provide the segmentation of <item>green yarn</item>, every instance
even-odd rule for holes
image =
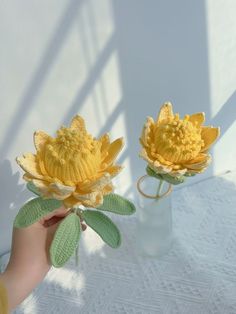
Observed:
[[[52,199],[44,199],[40,197],[38,197],[31,200],[24,205],[19,211],[14,221],[14,226],[18,228],[23,228],[28,226],[36,222],[49,213],[60,207],[62,204],[62,202],[58,200]]]
[[[112,193],[108,194],[109,195],[104,196],[103,204],[96,209],[100,210],[107,211],[118,214],[123,215],[129,215],[133,214],[136,210],[135,206],[128,200],[116,194]]]
[[[185,179],[185,176],[180,176],[174,177],[168,174],[158,173],[157,173],[149,166],[147,166],[146,169],[146,171],[148,175],[156,178],[160,180],[163,180],[171,184],[176,185],[183,183],[184,183]]]
[[[103,241],[113,248],[116,248],[120,246],[121,242],[121,237],[120,232],[116,225],[115,225],[111,219],[101,212],[93,210],[83,210],[81,214],[86,223],[103,239]]]
[[[174,177],[168,174],[163,174],[161,175],[163,179],[164,180],[169,183],[175,185],[176,185],[184,183],[185,179],[185,177],[183,176]]]
[[[71,213],[63,219],[57,229],[50,247],[50,257],[53,267],[62,267],[69,259],[75,251],[78,244],[81,232],[80,217],[75,213]]]
[[[114,193],[104,196],[103,204],[96,209],[98,210],[79,210],[80,214],[78,216],[77,211],[79,208],[62,219],[54,235],[49,251],[51,262],[54,267],[62,267],[76,251],[76,263],[78,266],[78,254],[79,242],[81,231],[81,227],[80,216],[84,219],[85,223],[93,229],[103,240],[108,245],[113,248],[118,248],[121,244],[121,235],[119,230],[112,220],[100,211],[106,211],[121,215],[132,215],[136,210],[135,205],[128,200]],[[39,196],[29,201],[20,209],[14,221],[14,226],[18,228],[24,228],[38,221],[48,214],[52,212],[63,205],[63,201],[52,199],[45,199],[41,197],[39,191],[32,182],[28,182],[27,185],[28,190]]]
[[[28,182],[27,185],[28,190],[29,190],[35,194],[39,196],[40,196],[40,192],[38,190],[32,182]]]
[[[160,176],[162,175],[156,172],[149,166],[147,166],[146,169],[147,174],[152,177],[154,177],[160,180],[163,180],[162,176]]]

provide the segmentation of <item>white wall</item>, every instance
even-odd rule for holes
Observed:
[[[119,192],[129,196],[133,190],[133,183],[144,171],[145,163],[137,157],[139,147],[138,138],[146,115],[156,116],[160,104],[167,100],[173,101],[176,111],[182,114],[189,112],[206,111],[208,123],[222,126],[223,135],[214,149],[214,163],[204,174],[191,181],[199,180],[226,170],[235,168],[236,146],[231,144],[235,134],[236,100],[236,57],[235,53],[236,39],[236,2],[232,0],[182,1],[84,0],[13,0],[9,1],[3,0],[0,4],[0,120],[1,124],[0,143],[0,186],[1,207],[0,212],[0,254],[9,249],[12,221],[17,211],[30,195],[24,188],[21,171],[15,162],[15,157],[26,151],[33,151],[32,133],[36,129],[42,129],[52,134],[63,123],[68,123],[74,114],[79,113],[85,117],[89,130],[95,135],[109,131],[112,138],[125,136],[126,146],[120,160],[126,167],[116,181]]]

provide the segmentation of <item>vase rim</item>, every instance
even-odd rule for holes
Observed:
[[[137,189],[141,195],[142,195],[147,198],[152,199],[160,199],[165,197],[169,195],[172,191],[172,186],[169,182],[168,184],[169,184],[167,191],[166,190],[163,194],[157,195],[151,195],[144,192],[141,188],[141,184],[147,177],[150,178],[150,176],[146,174],[146,175],[141,176],[138,180],[136,186],[137,184]]]

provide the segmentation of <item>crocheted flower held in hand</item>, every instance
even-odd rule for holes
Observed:
[[[110,143],[108,134],[104,134],[101,138],[97,139],[92,137],[86,130],[84,120],[78,114],[73,118],[69,127],[61,127],[57,132],[57,136],[54,138],[42,131],[38,131],[34,133],[34,143],[36,148],[37,154],[27,153],[16,159],[21,168],[26,172],[23,177],[27,181],[32,182],[44,198],[51,198],[63,201],[65,207],[70,207],[79,205],[83,205],[87,207],[96,207],[103,203],[103,196],[113,191],[112,178],[119,173],[122,167],[113,163],[123,145],[123,139],[120,138]]]
[[[149,116],[145,125],[144,125],[140,141],[143,147],[141,151],[140,156],[147,161],[150,168],[158,174],[167,174],[173,177],[192,175],[203,172],[209,164],[211,160],[211,157],[208,151],[211,146],[216,140],[220,134],[220,130],[218,127],[206,126],[201,125],[205,122],[205,116],[203,112],[190,115],[185,115],[184,119],[180,119],[179,114],[173,114],[171,103],[165,103],[161,108],[156,121],[155,121]]]

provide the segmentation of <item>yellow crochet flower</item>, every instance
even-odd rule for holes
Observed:
[[[120,138],[111,143],[108,134],[104,134],[101,138],[97,139],[93,138],[86,130],[84,120],[78,115],[72,119],[70,127],[61,127],[57,132],[57,136],[53,138],[41,130],[34,133],[34,142],[37,154],[27,153],[16,159],[21,168],[26,172],[23,177],[27,181],[31,181],[45,198],[54,198],[59,200],[63,200],[64,205],[69,208],[75,205],[83,205],[87,207],[96,207],[103,203],[103,196],[113,191],[112,178],[119,173],[122,167],[113,163],[115,159],[123,146],[123,139]]]
[[[185,175],[190,175],[200,173],[204,171],[211,161],[211,157],[208,152],[210,147],[218,137],[220,133],[220,129],[212,126],[202,126],[205,120],[205,116],[204,113],[198,113],[191,115],[185,115],[184,119],[180,119],[179,114],[173,114],[171,103],[165,103],[161,108],[156,121],[155,121],[149,116],[145,125],[144,125],[140,141],[143,147],[141,151],[140,156],[147,161],[149,166],[157,173],[168,174],[174,177]]]

